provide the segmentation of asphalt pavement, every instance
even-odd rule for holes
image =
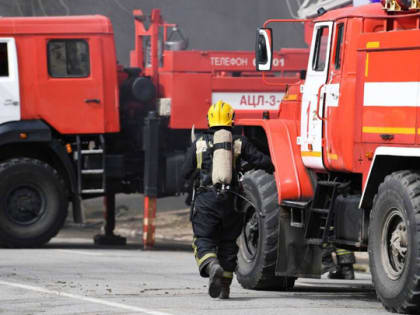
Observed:
[[[369,273],[357,273],[355,281],[343,281],[323,279],[299,279],[292,291],[285,292],[244,290],[234,279],[230,300],[211,299],[207,294],[207,279],[199,278],[190,245],[192,235],[188,221],[188,211],[180,202],[178,209],[170,210],[170,205],[175,206],[179,200],[166,200],[168,208],[158,213],[158,227],[156,245],[152,251],[144,251],[141,242],[141,232],[130,235],[128,245],[121,247],[102,247],[93,245],[92,236],[101,231],[103,210],[99,199],[91,202],[95,205],[97,214],[90,216],[84,225],[76,225],[68,222],[59,235],[43,248],[35,249],[0,249],[0,314],[138,314],[168,315],[211,314],[254,314],[258,315],[283,314],[287,315],[348,314],[388,314],[376,298]],[[129,226],[134,231],[141,230],[141,209],[130,209],[139,205],[139,198],[132,202],[133,206],[124,199],[118,204],[129,208],[120,211],[117,227],[122,231]]]
[[[355,281],[342,281],[323,279],[303,279],[297,281],[294,290],[287,292],[245,290],[234,280],[230,301],[211,299],[207,294],[207,280],[199,277],[193,256],[189,248],[170,243],[158,242],[155,249],[151,251],[143,251],[141,244],[132,241],[125,247],[104,248],[93,245],[91,239],[82,237],[61,237],[53,239],[45,248],[35,249],[0,249],[0,314],[152,314],[156,315],[213,314],[264,314],[310,315],[323,314],[387,314],[376,298],[368,273],[357,273]]]

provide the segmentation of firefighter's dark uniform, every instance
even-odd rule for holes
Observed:
[[[231,278],[236,267],[238,247],[235,241],[241,232],[243,220],[242,215],[234,209],[234,196],[230,193],[218,194],[212,185],[212,167],[218,167],[212,165],[213,141],[213,134],[209,132],[196,141],[188,151],[183,166],[183,176],[187,181],[198,169],[199,183],[193,207],[192,222],[194,237],[193,245],[195,257],[202,277],[208,277],[207,265],[213,260],[217,258],[224,271],[224,277]],[[233,137],[233,178],[235,178],[236,167],[242,159],[255,168],[264,169],[272,173],[273,166],[269,157],[257,150],[255,146],[244,137]],[[235,186],[235,180],[231,186]]]

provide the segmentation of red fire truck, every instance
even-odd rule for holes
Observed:
[[[420,155],[419,121],[420,91],[420,1],[387,0],[380,3],[338,9],[331,11],[319,10],[320,16],[313,20],[313,33],[306,79],[289,86],[277,113],[266,119],[240,118],[237,123],[259,133],[261,139],[265,139],[275,167],[274,176],[258,171],[252,171],[243,178],[244,189],[254,205],[247,203],[243,205],[248,220],[240,241],[238,280],[245,288],[266,288],[291,289],[297,277],[320,277],[323,246],[332,244],[340,248],[369,252],[370,267],[376,292],[386,309],[395,312],[417,314],[420,309],[420,175],[419,171]],[[257,36],[257,67],[261,70],[269,70],[271,65],[273,38],[269,25],[283,20],[268,20]],[[265,216],[258,216],[260,210]]]
[[[37,246],[45,243],[59,231],[65,221],[70,200],[75,221],[82,221],[81,200],[105,195],[108,207],[106,237],[113,238],[113,211],[115,193],[143,192],[152,197],[175,195],[183,189],[179,169],[185,151],[190,143],[190,129],[194,123],[197,129],[206,128],[206,111],[212,101],[223,98],[236,104],[243,110],[243,117],[252,117],[265,111],[277,112],[287,84],[295,82],[307,63],[308,53],[307,49],[283,50],[274,55],[274,67],[278,74],[270,79],[282,84],[282,89],[264,86],[255,70],[252,52],[204,51],[179,51],[187,43],[176,25],[164,23],[159,10],[153,10],[151,16],[144,15],[139,10],[134,12],[135,30],[135,49],[131,55],[131,67],[124,67],[117,64],[113,31],[109,18],[100,16],[0,18],[0,243],[10,246]]]

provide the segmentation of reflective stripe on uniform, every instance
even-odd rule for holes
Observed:
[[[206,254],[202,257],[198,259],[198,257],[196,257],[196,262],[197,260],[198,267],[200,267],[202,263],[206,261],[207,259],[212,258],[217,258],[217,257],[216,253],[208,253]]]
[[[352,252],[344,249],[336,249],[336,255],[347,255],[352,254]]]
[[[229,279],[233,278],[233,272],[224,271],[223,273],[223,277],[226,278],[231,278]]]
[[[202,168],[203,154],[207,149],[207,144],[206,140],[201,137],[196,143],[196,148],[197,164],[197,168],[200,169]]]
[[[194,237],[192,245],[193,251],[194,249],[194,254],[198,267],[205,261],[210,258],[217,258],[217,257],[216,253],[211,253],[211,252],[204,255],[203,257],[199,258],[198,255],[198,249],[196,245],[195,246],[195,241],[198,239]]]
[[[195,258],[197,255],[197,246],[195,244],[196,238],[195,237],[193,239],[192,246],[194,253]]]

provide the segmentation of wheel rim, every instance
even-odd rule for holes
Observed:
[[[391,280],[396,280],[400,278],[405,268],[408,249],[407,227],[404,219],[401,210],[393,208],[387,217],[384,226],[382,236],[382,260],[385,272]]]
[[[254,207],[249,204],[245,205],[245,223],[243,229],[243,235],[244,241],[243,252],[245,256],[246,260],[250,261],[254,260],[257,254],[258,250],[259,234],[258,221],[258,217]]]
[[[38,187],[30,185],[26,185],[24,186],[20,186],[13,189],[9,192],[7,199],[7,203],[6,212],[9,218],[14,222],[21,225],[27,225],[32,224],[36,222],[44,215],[46,207],[46,199],[44,194]]]

